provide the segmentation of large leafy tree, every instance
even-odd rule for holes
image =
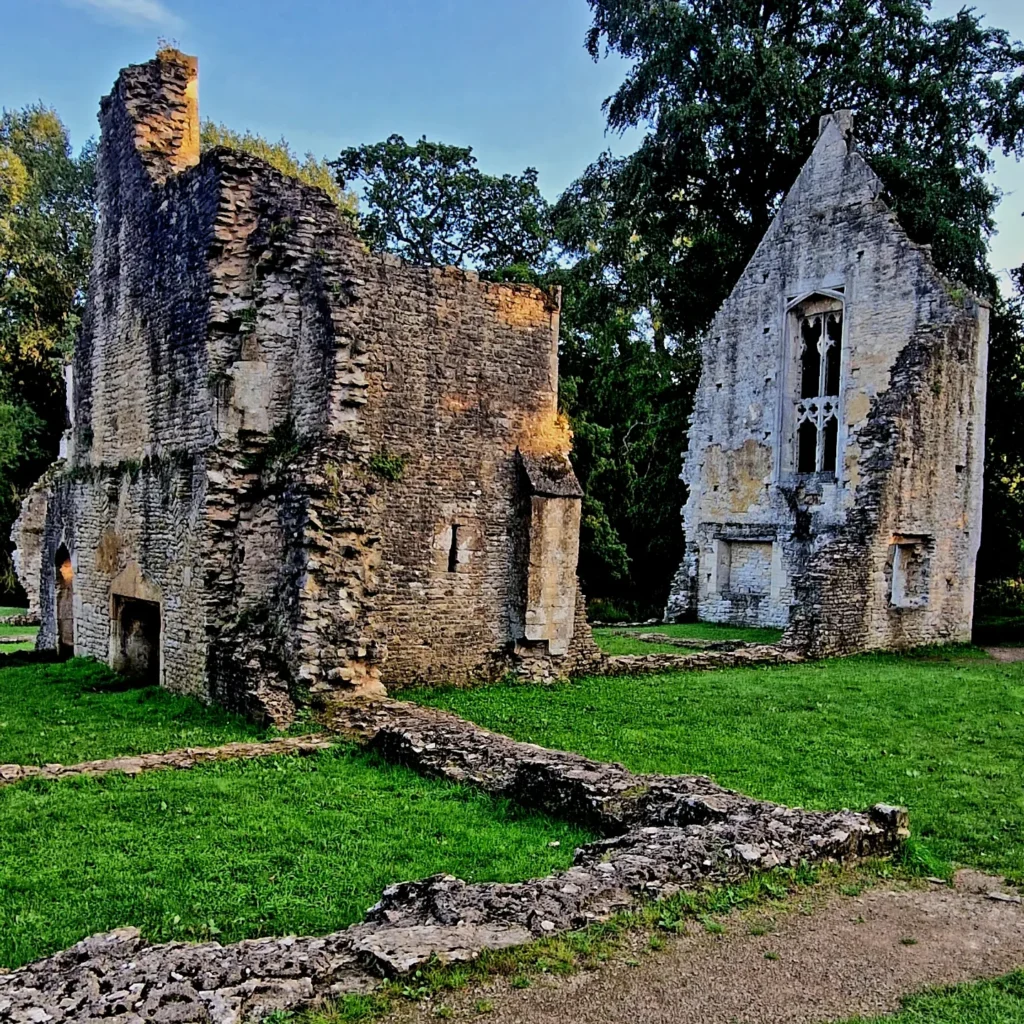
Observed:
[[[537,172],[529,167],[520,175],[493,176],[480,171],[470,148],[428,141],[425,137],[412,144],[397,134],[384,141],[345,149],[333,164],[340,188],[359,186],[362,193],[361,232],[374,249],[388,249],[415,263],[472,268],[492,272],[513,267],[534,271],[544,264],[550,247],[547,204],[537,186]]]
[[[0,593],[14,590],[7,539],[23,490],[37,477],[54,451],[64,423],[63,365],[70,355],[83,310],[95,220],[94,187],[95,151],[91,143],[75,156],[63,125],[54,110],[38,105],[0,115]]]
[[[584,277],[633,322],[633,334],[664,356],[655,389],[685,411],[697,380],[691,348],[749,259],[814,144],[820,114],[845,107],[856,110],[858,144],[885,183],[888,199],[915,240],[931,244],[939,267],[989,297],[996,292],[985,254],[998,194],[985,178],[994,149],[1021,156],[1024,143],[1024,49],[967,9],[952,18],[931,20],[926,0],[589,0],[594,20],[586,43],[594,59],[612,50],[631,62],[624,82],[605,105],[612,130],[639,128],[645,133],[635,153],[619,159],[605,153],[565,193],[555,208],[556,233]],[[669,460],[635,479],[635,506],[678,508],[678,453],[665,443],[652,458]],[[619,418],[614,406],[583,397],[573,416],[608,428],[617,440],[609,458],[622,463],[633,458],[626,442],[648,419]],[[608,361],[603,321],[573,324],[592,362]],[[627,544],[633,558],[658,553],[663,543],[651,534]],[[667,559],[658,578],[638,581],[646,593],[663,594],[673,567]],[[994,346],[994,373],[1012,353],[1013,341]],[[622,538],[629,534],[632,523],[612,515],[610,527]],[[1007,309],[999,307],[993,336],[1013,338],[1013,329],[998,322]],[[993,449],[1006,450],[999,423],[993,423]],[[635,352],[623,345],[615,358],[635,363]],[[678,419],[665,428],[681,438]]]

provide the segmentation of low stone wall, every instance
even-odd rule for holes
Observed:
[[[795,651],[785,650],[775,645],[759,645],[753,644],[730,650],[726,649],[708,650],[691,654],[655,654],[606,656],[599,674],[606,675],[621,675],[764,665],[798,664],[805,660],[803,655]]]
[[[40,626],[40,620],[38,616],[23,614],[0,616],[0,625],[25,627],[32,626]]]
[[[472,959],[484,949],[503,948],[600,920],[643,899],[668,895],[681,889],[730,882],[757,871],[804,862],[849,861],[893,853],[908,833],[905,811],[880,804],[867,813],[802,811],[748,798],[700,776],[635,775],[622,766],[516,742],[439,711],[396,702],[342,706],[331,709],[330,724],[345,735],[427,775],[460,781],[593,827],[607,837],[577,850],[570,870],[520,883],[469,883],[444,875],[388,887],[362,923],[326,937],[253,940],[231,945],[147,944],[133,928],[93,937],[64,952],[0,977],[0,1022],[116,1020],[125,1023],[187,1021],[235,1024],[275,1009],[296,1009],[321,997],[368,991],[382,975],[402,974],[435,957],[444,962]]]
[[[186,748],[163,753],[153,753],[96,760],[70,765],[52,763],[41,766],[13,764],[0,764],[0,787],[17,783],[29,778],[53,780],[80,775],[94,776],[115,773],[134,775],[147,771],[175,769],[184,770],[209,762],[244,759],[286,754],[307,756],[329,748],[333,741],[325,737],[308,736],[304,737],[288,737],[262,742],[235,742],[209,748]]]
[[[730,651],[765,645],[760,645],[750,642],[737,639],[711,640],[668,635],[655,632],[634,634],[632,638],[644,643],[654,643],[680,647],[692,650],[713,651]]]

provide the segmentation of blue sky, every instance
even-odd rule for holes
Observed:
[[[200,112],[238,129],[249,128],[273,139],[285,135],[296,149],[334,156],[343,146],[378,140],[392,133],[472,145],[483,169],[499,173],[537,167],[543,192],[553,199],[604,147],[626,152],[635,139],[606,135],[600,104],[621,80],[626,66],[616,59],[593,63],[582,47],[590,10],[583,0],[37,0],[0,0],[6,30],[0,67],[0,105],[11,109],[40,99],[58,109],[77,145],[96,132],[97,103],[123,65],[149,59],[161,37],[200,57]],[[1024,264],[1024,167],[999,158],[995,181],[1007,195],[999,211],[1000,233],[993,243],[993,262],[998,270]],[[1024,38],[1024,4],[1019,0],[980,0],[979,9],[1017,38]],[[961,5],[951,0],[933,0],[935,14],[951,14]]]

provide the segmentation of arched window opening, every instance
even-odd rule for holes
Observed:
[[[799,390],[794,398],[793,433],[794,450],[791,465],[800,474],[835,474],[838,462],[839,421],[844,310],[841,298],[824,295],[813,295],[791,308],[791,332],[798,364]]]
[[[798,428],[798,473],[815,473],[816,463],[818,430],[813,420],[805,419]]]
[[[801,356],[801,398],[813,398],[821,394],[820,386],[821,357],[819,348],[821,337],[821,317],[815,316],[802,319],[801,328],[802,351]]]

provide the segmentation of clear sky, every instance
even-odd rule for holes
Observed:
[[[108,91],[120,66],[149,59],[161,37],[200,58],[200,108],[203,116],[276,139],[284,134],[296,149],[333,156],[344,146],[379,140],[393,133],[473,146],[483,170],[515,173],[536,166],[544,194],[553,199],[604,147],[627,152],[636,139],[606,136],[600,104],[621,80],[626,66],[616,59],[593,63],[582,46],[590,15],[586,0],[0,0],[0,105],[11,109],[40,99],[59,110],[77,145],[95,133],[98,98]],[[999,158],[995,182],[1007,194],[999,210],[1000,232],[993,245],[993,265],[999,270],[1024,264],[1024,166]],[[979,0],[978,8],[1016,38],[1024,38],[1023,0]],[[935,14],[951,14],[961,5],[953,0],[934,0]]]

